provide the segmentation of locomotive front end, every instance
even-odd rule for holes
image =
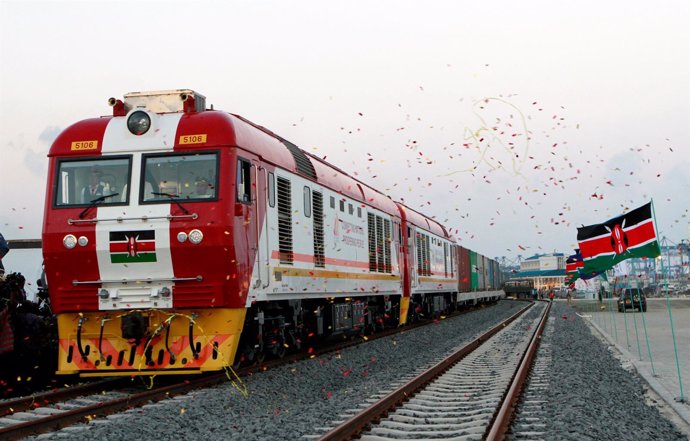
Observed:
[[[222,193],[221,164],[230,153],[221,146],[232,142],[232,129],[208,122],[224,120],[204,117],[204,97],[189,90],[126,94],[124,102],[112,99],[113,116],[82,121],[66,129],[56,140],[50,152],[50,166],[43,234],[45,268],[51,289],[51,301],[58,318],[59,346],[58,374],[103,375],[134,375],[195,373],[221,369],[233,362],[245,316],[245,301],[249,275],[241,275],[232,225],[228,221],[229,203]]]

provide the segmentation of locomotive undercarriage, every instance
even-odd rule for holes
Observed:
[[[65,374],[78,373],[85,376],[106,375],[128,372],[132,374],[162,373],[179,374],[221,369],[234,361],[235,366],[261,361],[267,357],[281,358],[289,352],[307,350],[328,339],[368,335],[399,325],[402,299],[400,295],[328,298],[258,302],[248,308],[166,312],[162,311],[133,311],[118,315],[105,313],[61,314],[57,319],[61,332],[59,366],[58,373]],[[436,319],[457,309],[456,297],[450,293],[414,294],[409,300],[406,323]]]
[[[384,329],[397,326],[399,322],[400,296],[373,296],[364,297],[291,300],[255,303],[247,312],[244,329],[235,360],[235,366],[263,360],[267,356],[282,357],[289,352],[297,352],[330,338],[336,337],[347,338],[354,336],[371,334]]]
[[[234,366],[263,360],[267,356],[282,358],[286,353],[299,351],[329,338],[336,337],[347,338],[360,335],[369,335],[384,329],[399,326],[400,296],[373,296],[364,297],[292,300],[269,302],[257,302],[247,311],[243,334],[239,344]],[[457,309],[458,305],[452,293],[428,293],[411,296],[407,323],[436,319]]]
[[[456,296],[451,293],[428,293],[424,294],[416,294],[411,296],[410,307],[408,313],[408,323],[414,323],[420,321],[440,318],[442,315],[451,313],[458,308]]]

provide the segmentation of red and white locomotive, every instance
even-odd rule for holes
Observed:
[[[268,130],[237,115],[206,109],[204,96],[190,90],[127,93],[123,101],[110,98],[113,116],[82,120],[63,131],[51,146],[43,232],[43,250],[52,306],[58,318],[59,348],[58,374],[135,375],[196,373],[221,369],[238,360],[250,360],[304,346],[309,339],[341,333],[366,332],[449,311],[462,302],[499,298],[498,279],[485,282],[481,292],[468,292],[469,263],[444,226],[392,199]]]

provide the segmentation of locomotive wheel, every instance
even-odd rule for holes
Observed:
[[[285,346],[285,339],[283,335],[282,335],[275,339],[278,341],[272,346],[270,351],[272,355],[278,358],[282,359],[285,355],[287,351],[287,349]]]
[[[254,358],[257,363],[262,363],[265,359],[266,355],[265,352],[261,351],[255,351],[254,355],[253,359]]]
[[[244,361],[244,360],[240,355],[240,357],[235,359],[231,366],[233,370],[237,370],[243,365]]]
[[[302,341],[297,333],[293,331],[289,331],[288,336],[292,347],[294,347],[296,351],[300,351],[302,347]]]

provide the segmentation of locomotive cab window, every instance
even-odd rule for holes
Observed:
[[[217,186],[218,167],[217,154],[213,153],[186,154],[144,155],[139,192],[140,201],[144,203],[173,203],[181,199],[186,200],[206,201],[217,198]]]
[[[127,157],[98,158],[74,160],[63,160],[58,163],[56,177],[57,181],[53,198],[55,207],[82,206],[91,204],[106,205],[128,204],[129,198],[128,185],[130,180],[131,168],[131,156]]]
[[[237,197],[237,201],[244,203],[251,203],[251,164],[249,161],[242,159],[238,159],[237,166],[237,176],[236,181]]]
[[[304,214],[307,218],[311,217],[312,208],[311,199],[311,190],[308,186],[304,186],[303,192],[304,204]]]
[[[269,206],[271,207],[275,207],[275,177],[273,173],[269,172],[268,175],[268,198]]]

